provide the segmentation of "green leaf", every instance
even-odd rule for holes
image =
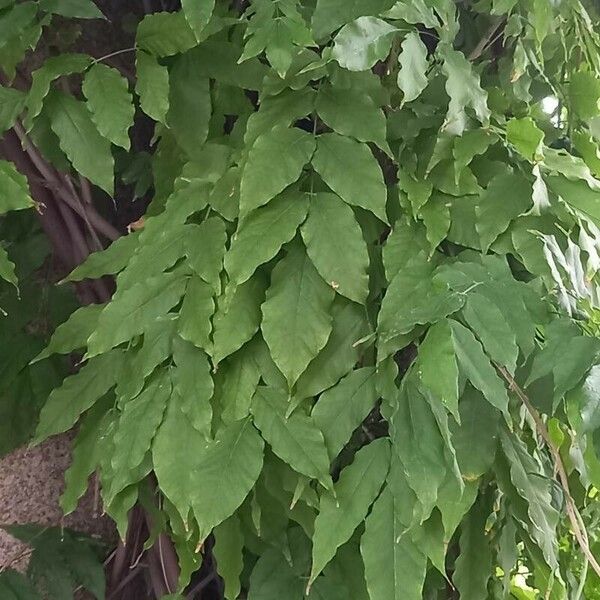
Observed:
[[[186,290],[180,311],[178,323],[178,332],[183,339],[189,341],[197,347],[209,351],[211,344],[210,338],[211,328],[211,318],[214,312],[215,305],[213,299],[213,292],[210,286],[199,277],[195,276],[190,278]]]
[[[469,294],[463,312],[466,323],[474,332],[481,342],[486,352],[493,361],[507,368],[511,373],[515,373],[519,351],[516,341],[516,336],[512,331],[501,310],[486,298],[476,293]]]
[[[395,27],[380,19],[369,16],[363,16],[344,26],[335,37],[332,58],[337,61],[342,67],[352,71],[365,71],[373,67],[375,63],[386,58],[390,50],[392,42],[392,35],[397,31]]]
[[[99,316],[105,306],[100,304],[91,304],[86,306],[81,307],[72,313],[66,321],[58,326],[54,332],[47,346],[32,362],[33,363],[44,359],[54,354],[67,354],[76,350],[86,347],[88,338],[96,328]]]
[[[136,58],[136,79],[135,90],[140,99],[140,105],[142,109],[148,116],[161,123],[166,123],[166,118],[169,108],[169,75],[167,67],[160,65],[154,57],[144,52],[138,52]]]
[[[92,0],[40,0],[39,5],[40,9],[46,12],[56,14],[70,18],[93,19],[104,19],[105,17]]]
[[[283,245],[291,240],[295,236],[297,228],[305,219],[308,208],[308,199],[306,194],[290,191],[284,193],[272,200],[269,204],[254,211],[245,219],[233,237],[230,249],[225,256],[225,268],[229,275],[231,281],[239,285],[248,280],[252,275],[257,267],[275,257]]]
[[[244,539],[239,520],[236,515],[233,515],[217,526],[214,531],[215,543],[213,550],[213,554],[216,560],[218,573],[223,580],[225,589],[224,594],[226,600],[236,600],[241,590],[240,579],[244,566],[243,557]]]
[[[446,237],[449,231],[451,222],[449,206],[450,202],[450,198],[444,194],[434,191],[431,197],[419,211],[426,229],[426,236],[431,248],[430,255],[432,255],[439,245]]]
[[[472,65],[467,59],[462,52],[453,49],[450,45],[445,44],[438,47],[438,52],[443,60],[443,69],[447,77],[446,88],[450,101],[444,125],[444,130],[455,135],[461,135],[466,128],[467,120],[466,108],[471,106],[480,122],[486,125],[489,121],[491,113],[487,105],[487,92],[481,87],[479,77],[473,70]]]
[[[264,387],[259,387],[253,399],[251,409],[255,424],[276,455],[292,467],[295,471],[312,479],[317,479],[326,489],[332,489],[333,485],[329,472],[329,461],[323,435],[316,425],[311,417],[303,415],[298,410],[288,416],[286,414],[289,404],[287,395],[283,391]]]
[[[578,71],[571,74],[570,81],[568,89],[570,102],[570,107],[578,117],[584,120],[592,119],[600,114],[600,79],[592,73],[588,71]]]
[[[323,121],[337,133],[345,136],[352,137],[363,142],[372,142],[387,153],[391,153],[386,138],[387,127],[385,115],[369,95],[350,89],[344,89],[330,85],[320,87],[317,97],[316,106],[317,112]]]
[[[171,378],[168,371],[164,370],[159,376],[155,377],[145,389],[135,398],[126,402],[117,424],[117,428],[113,437],[114,443],[111,459],[111,465],[114,473],[112,485],[123,490],[129,483],[129,473],[134,470],[141,464],[152,445],[152,441],[161,422],[172,392]]]
[[[86,279],[96,279],[106,275],[113,275],[123,270],[128,264],[135,249],[139,241],[137,232],[119,238],[111,243],[106,249],[91,253],[82,264],[78,266],[66,277],[61,281],[66,282],[80,281]]]
[[[262,310],[263,317],[261,329],[274,361],[286,378],[291,388],[312,360],[326,344],[332,329],[330,309],[334,298],[334,292],[321,278],[300,244],[295,244],[273,270],[270,286]]]
[[[306,370],[300,377],[296,385],[296,397],[301,398],[314,396],[338,382],[357,362],[362,351],[355,343],[363,337],[368,331],[368,325],[364,308],[339,296],[334,301],[331,311],[333,320],[331,334],[324,348],[309,364]]]
[[[180,273],[175,272],[151,278],[143,282],[137,283],[114,299],[105,307],[99,317],[97,328],[88,340],[87,358],[101,354],[143,332],[158,318],[179,302],[184,292],[187,281]]]
[[[189,157],[194,157],[202,147],[207,138],[212,109],[209,79],[201,74],[192,54],[186,53],[177,58],[169,73],[169,109],[167,115],[167,124],[171,128],[178,143],[185,151]],[[193,114],[194,118],[190,120],[189,115]]]
[[[23,110],[25,105],[26,97],[25,93],[9,87],[0,86],[0,132],[4,132],[12,127]]]
[[[359,17],[367,15],[378,15],[394,4],[394,0],[361,0],[361,2],[348,2],[345,0],[317,0],[316,7],[312,17],[312,28],[316,39],[320,40],[343,25],[352,21]]]
[[[309,215],[301,230],[307,253],[320,275],[337,292],[359,303],[365,303],[369,292],[368,288],[369,280],[367,272],[369,265],[369,257],[361,229],[351,208],[333,194],[320,193],[311,197]]]
[[[18,280],[15,273],[15,267],[14,263],[10,260],[7,253],[5,249],[0,246],[0,278],[12,284],[16,287],[18,286]]]
[[[482,250],[486,252],[499,235],[508,229],[511,222],[530,208],[532,196],[531,185],[525,178],[515,174],[500,174],[493,178],[482,195],[476,209],[477,219],[476,228],[481,240]]]
[[[458,368],[453,342],[451,329],[447,320],[443,320],[430,327],[424,340],[419,346],[417,371],[421,382],[426,389],[432,393],[435,398],[439,399],[446,408],[455,418],[459,421],[458,401],[459,397]]]
[[[514,146],[523,157],[532,162],[538,162],[543,156],[543,148],[544,132],[539,129],[531,117],[527,117],[518,119],[514,118],[508,121],[506,127],[507,141]]]
[[[114,351],[89,361],[75,374],[65,379],[61,386],[52,391],[41,411],[40,418],[32,444],[36,444],[49,437],[68,430],[76,423],[80,415],[93,406],[95,402],[115,385],[121,365],[122,355],[120,351]]]
[[[34,207],[34,202],[30,195],[27,179],[18,171],[13,163],[1,160],[0,161],[0,215],[10,211],[27,209]]]
[[[487,401],[508,417],[508,397],[505,385],[496,372],[489,359],[485,354],[481,345],[470,330],[454,320],[450,320],[455,351],[461,370],[474,387],[482,392]]]
[[[428,84],[427,71],[429,67],[427,59],[427,50],[420,37],[419,33],[415,32],[411,32],[406,37],[402,44],[402,51],[399,57],[400,68],[397,80],[398,86],[404,94],[403,100],[403,104],[417,99]]]
[[[211,437],[212,414],[211,398],[214,390],[214,384],[211,376],[209,360],[205,352],[188,343],[176,338],[173,344],[173,360],[176,366],[172,374],[174,392],[180,395],[180,409],[187,415],[192,426],[207,439]]]
[[[256,275],[243,284],[232,288],[227,288],[224,294],[217,301],[217,310],[213,319],[213,345],[212,356],[213,362],[216,366],[225,358],[239,349],[252,338],[259,328],[261,320],[261,305],[265,297],[266,283],[264,277]]]
[[[115,69],[102,64],[95,64],[86,74],[83,82],[82,89],[87,101],[87,105],[91,112],[92,120],[102,135],[114,144],[129,150],[130,142],[128,131],[133,124],[135,110],[132,97],[129,92],[127,80]],[[108,96],[111,102],[107,102]]]
[[[321,496],[319,512],[315,521],[315,529],[313,539],[312,567],[309,582],[309,587],[335,555],[338,548],[350,538],[357,527],[364,519],[371,505],[380,492],[389,468],[390,449],[388,439],[378,439],[358,451],[351,465],[342,470],[340,477],[334,488],[334,494],[327,492]]]
[[[406,532],[406,527],[399,518],[398,502],[387,486],[374,504],[370,515],[366,520],[365,531],[361,539],[361,552],[365,568],[365,575],[370,600],[421,600],[427,565],[427,558]]]
[[[234,513],[244,500],[254,485],[262,468],[264,443],[248,419],[234,423],[218,432],[214,441],[208,442],[194,429],[176,403],[171,402],[153,445],[153,460],[158,481],[161,488],[185,520],[191,508],[198,524],[199,538],[202,542],[213,529]],[[177,461],[173,461],[174,456],[178,457]]]
[[[210,20],[215,6],[215,0],[182,0],[182,6],[183,12],[188,23],[198,39],[200,35]]]
[[[145,15],[138,26],[136,36],[136,46],[156,56],[161,57],[182,53],[194,47],[197,43],[195,36],[186,19],[182,10],[177,12],[159,12]]]
[[[320,135],[317,139],[317,148],[312,161],[313,167],[329,187],[346,202],[351,205],[358,206],[371,212],[381,220],[387,223],[386,210],[386,201],[387,193],[381,170],[377,161],[366,144],[332,133]]]
[[[397,273],[404,268],[415,255],[429,253],[430,249],[429,244],[426,239],[424,227],[420,224],[415,222],[402,219],[396,222],[384,245],[382,255],[386,278],[390,283]]]
[[[25,106],[27,113],[22,123],[28,132],[32,129],[34,121],[41,112],[44,104],[44,100],[48,94],[50,90],[52,82],[62,76],[82,72],[90,66],[92,59],[88,56],[81,54],[62,54],[55,57],[50,57],[40,68],[33,72],[31,86],[25,102]]]
[[[26,576],[19,572],[9,569],[5,569],[0,575],[0,594],[8,600],[40,600],[40,597],[36,589]]]
[[[111,153],[110,142],[100,135],[84,103],[77,100],[70,95],[58,92],[54,92],[48,96],[46,103],[52,130],[58,137],[61,148],[77,171],[104,190],[107,194],[112,195],[114,187],[114,160]]]
[[[223,220],[215,216],[205,221],[200,225],[191,225],[190,234],[183,240],[191,269],[205,281],[213,286],[214,290],[220,293],[221,287],[220,274],[223,267],[223,256],[225,252],[225,245],[227,237]]]
[[[472,509],[462,525],[459,542],[460,554],[456,560],[456,565],[452,580],[460,593],[461,600],[477,600],[487,596],[487,585],[492,573],[492,562],[491,541],[486,534],[486,523],[488,516],[484,503],[480,501]]]
[[[277,600],[283,598],[287,600],[301,600],[305,597],[303,583],[278,548],[270,548],[262,554],[256,563],[250,577],[250,588],[248,600]]]
[[[375,406],[378,396],[375,384],[375,370],[371,367],[365,367],[351,372],[336,385],[325,392],[321,395],[312,411],[312,418],[323,434],[329,457],[333,461],[348,442],[352,434],[366,418]]]
[[[240,211],[243,215],[247,215],[253,210],[267,203],[299,178],[305,165],[310,161],[315,149],[315,141],[312,135],[297,128],[277,127],[257,138],[250,150],[242,174],[240,193]]]

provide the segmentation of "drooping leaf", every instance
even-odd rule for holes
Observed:
[[[313,420],[322,432],[325,440],[330,459],[334,459],[349,440],[353,432],[363,421],[374,408],[378,396],[375,384],[375,372],[373,368],[365,367],[353,371],[343,378],[339,383],[322,394],[316,404],[312,412]]]
[[[317,148],[312,161],[313,166],[330,188],[348,204],[361,207],[375,214],[381,220],[387,223],[386,208],[386,189],[381,170],[367,145],[334,133],[321,134],[317,140]]]
[[[194,32],[197,38],[201,34],[211,18],[215,5],[215,0],[183,0],[182,7],[186,19],[191,28]]]
[[[158,57],[169,56],[189,50],[197,44],[196,38],[185,17],[183,11],[176,12],[159,12],[145,15],[138,26],[136,36],[136,46]]]
[[[46,12],[60,15],[65,17],[87,19],[101,19],[105,18],[103,14],[92,0],[40,0],[39,5],[40,9]]]
[[[313,557],[309,585],[313,582],[335,555],[338,548],[348,540],[356,528],[363,520],[381,488],[389,467],[389,442],[385,439],[378,439],[358,451],[352,464],[343,470],[334,488],[335,496],[328,491],[321,496],[319,511],[315,523],[315,530],[313,538]]]
[[[361,539],[361,552],[365,566],[365,574],[370,600],[421,600],[427,565],[427,557],[415,543],[398,517],[397,501],[387,486],[373,505],[372,512],[366,520],[365,531]]]
[[[586,71],[579,71],[571,74],[569,86],[569,96],[572,109],[578,117],[584,120],[592,119],[600,114],[600,80],[590,72]]]
[[[308,256],[325,281],[337,292],[359,303],[365,303],[368,293],[368,277],[369,257],[361,229],[354,216],[353,210],[335,195],[322,193],[312,197],[308,217],[301,229]]]
[[[191,225],[190,233],[185,237],[184,244],[191,269],[208,283],[212,285],[216,292],[220,292],[221,288],[220,276],[223,266],[223,258],[225,251],[226,234],[223,220],[217,217],[210,218],[199,225]]]
[[[259,387],[253,399],[251,408],[255,423],[262,435],[271,446],[274,453],[287,463],[296,471],[312,479],[317,479],[326,489],[331,489],[333,485],[329,473],[329,463],[323,435],[311,417],[302,415],[297,411],[287,417],[288,401],[287,395],[283,391],[264,387]]]
[[[310,134],[297,128],[277,127],[257,138],[250,150],[244,168],[241,181],[240,196],[240,211],[244,215],[265,204],[299,178],[305,165],[309,162],[315,150],[315,140]]]
[[[312,28],[316,39],[318,40],[342,26],[361,16],[379,14],[394,4],[394,0],[364,0],[358,3],[341,0],[317,0],[316,7],[312,19]]]
[[[112,196],[114,187],[114,160],[111,153],[110,142],[100,135],[85,104],[66,94],[59,92],[51,93],[46,102],[46,106],[50,119],[51,128],[58,138],[61,148],[71,162],[74,168],[107,193]]]
[[[10,211],[27,209],[34,207],[34,202],[30,195],[27,179],[17,170],[14,164],[6,161],[0,161],[0,215]]]
[[[344,26],[335,38],[332,56],[342,67],[352,71],[364,71],[370,69],[377,61],[385,59],[390,50],[393,34],[397,31],[395,27],[380,19],[370,16],[363,16]]]
[[[296,243],[274,269],[271,282],[262,310],[263,319],[261,329],[274,361],[286,378],[290,387],[294,385],[309,364],[325,346],[332,330],[330,308],[334,298],[334,292],[321,278],[301,245]]]
[[[158,122],[165,123],[168,110],[169,110],[169,76],[168,69],[164,66],[160,65],[156,59],[150,55],[144,52],[138,52],[136,59],[136,92],[140,99],[140,104],[143,111],[152,118]]]
[[[0,89],[0,131],[3,132],[11,128],[14,124],[17,118],[23,110],[26,98],[26,94],[18,90],[12,88],[1,86]]]
[[[15,272],[15,267],[14,263],[10,260],[6,251],[4,248],[0,247],[0,278],[12,284],[16,287],[18,286],[18,281]]]
[[[429,65],[427,59],[427,49],[421,40],[418,32],[411,32],[406,37],[402,44],[402,51],[399,57],[400,69],[398,75],[398,86],[404,92],[403,103],[410,102],[417,99],[428,83],[427,72]]]
[[[240,579],[243,569],[243,554],[244,540],[240,525],[239,520],[234,514],[214,529],[215,542],[213,553],[216,559],[218,572],[224,581],[225,587],[224,593],[227,600],[237,600],[241,588]]]
[[[134,108],[131,94],[129,93],[127,80],[115,69],[102,64],[95,64],[86,73],[82,87],[83,92],[87,100],[87,105],[91,112],[93,121],[101,135],[114,144],[129,150],[130,142],[128,131],[133,124],[134,116]],[[110,96],[110,103],[107,103],[107,96]]]
[[[211,318],[214,312],[214,306],[213,293],[211,287],[199,277],[191,277],[188,283],[179,315],[178,326],[178,332],[183,339],[189,341],[199,348],[206,350],[210,349]]]
[[[543,131],[538,128],[533,120],[529,117],[518,119],[512,119],[508,122],[506,127],[507,133],[507,139],[517,150],[523,157],[532,162],[538,160],[543,155],[542,144],[544,137]]]
[[[90,408],[100,398],[115,385],[121,364],[122,356],[119,351],[113,351],[89,361],[75,374],[65,379],[62,385],[54,390],[50,395],[40,414],[40,418],[33,442],[35,444],[51,436],[68,430],[76,423],[80,415]]]
[[[225,256],[225,268],[231,280],[239,285],[248,280],[259,265],[269,261],[278,253],[282,246],[293,238],[299,225],[305,219],[308,207],[308,197],[300,193],[290,191],[282,194],[273,200],[267,205],[251,213],[234,236],[229,250]]]

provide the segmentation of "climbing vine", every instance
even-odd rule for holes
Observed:
[[[71,513],[96,472],[103,508],[115,522],[122,541],[118,550],[137,569],[129,547],[140,540],[155,565],[149,585],[156,597],[193,598],[200,592],[230,599],[385,599],[600,598],[597,492],[600,487],[600,39],[594,7],[578,0],[360,0],[183,0],[181,7],[140,15],[133,44],[99,57],[81,53],[66,33],[53,45],[46,40],[74,23],[85,30],[104,15],[90,0],[0,1],[0,124],[5,133],[0,174],[2,225],[3,328],[22,338],[26,351],[1,371],[2,413],[16,422],[24,409],[15,399],[25,382],[38,382],[21,433],[3,451],[32,437],[34,444],[77,426],[61,507]],[[40,323],[33,287],[53,256],[59,265],[46,278],[48,317]],[[125,574],[112,584],[126,595]]]

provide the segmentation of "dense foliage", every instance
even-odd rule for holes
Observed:
[[[207,562],[216,566],[225,598],[338,600],[600,598],[598,539],[600,472],[600,35],[594,30],[595,9],[577,0],[251,0],[182,0],[182,8],[145,15],[138,24],[134,45],[99,58],[77,53],[70,25],[103,16],[90,0],[0,1],[0,58],[5,86],[0,89],[0,124],[6,133],[0,179],[3,240],[0,259],[3,319],[2,416],[12,425],[1,443],[4,452],[33,436],[34,444],[79,424],[61,507],[74,510],[92,472],[98,472],[102,501],[123,539],[145,513],[148,548],[160,546],[160,578],[151,578],[155,597],[203,588]],[[149,208],[118,240],[110,222],[134,196]],[[135,55],[135,74],[107,65],[118,53]],[[153,127],[153,136],[129,135]],[[55,235],[59,220],[67,234]]]

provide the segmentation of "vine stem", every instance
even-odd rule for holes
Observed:
[[[555,464],[555,471],[558,475],[559,481],[565,495],[565,502],[567,514],[576,539],[585,557],[597,575],[600,576],[600,565],[590,550],[588,535],[584,524],[570,491],[566,470],[558,449],[553,442],[547,428],[540,415],[531,402],[529,398],[507,370],[507,369],[495,362],[496,367],[508,384],[510,389],[514,392],[524,405],[534,421],[537,431],[550,451]]]
[[[96,58],[92,61],[92,65],[98,64],[103,61],[119,55],[135,51],[137,50],[137,46],[132,46],[132,47],[121,49],[107,54],[100,57]]]

